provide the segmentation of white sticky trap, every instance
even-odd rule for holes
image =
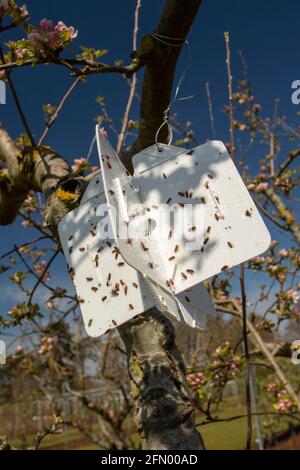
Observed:
[[[96,214],[100,205],[107,204],[104,195],[95,196],[65,216],[60,223],[58,228],[63,250],[67,260],[76,290],[87,333],[94,337],[99,336],[151,308],[154,304],[152,297],[146,287],[140,288],[140,282],[142,275],[127,264],[121,256],[113,238],[101,239],[101,230],[106,229],[111,232],[109,217],[100,217]]]
[[[155,218],[155,212],[162,206],[173,206],[175,221],[171,227],[168,217],[162,211],[162,217],[159,217],[159,230],[151,232],[151,237],[157,237],[158,258],[162,261],[162,269],[167,279],[171,279],[174,292],[178,293],[230,268],[257,256],[269,248],[271,240],[270,235],[251,197],[223,143],[218,141],[214,141],[189,150],[159,144],[161,151],[155,145],[135,155],[133,159],[134,173],[134,185],[139,188],[144,206],[150,209],[148,213],[149,218]],[[139,269],[139,261],[135,267]],[[196,208],[196,212],[191,209]]]
[[[115,242],[110,219],[108,215],[101,175],[96,175],[90,183],[83,198],[86,202],[82,204],[63,218],[58,227],[61,243],[76,290],[87,333],[93,337],[99,336],[153,307],[157,303],[153,295],[153,289],[149,290],[142,275],[126,263],[122,257]],[[206,315],[214,313],[212,304],[208,293],[203,286],[196,286],[194,296],[190,294],[191,298],[187,316],[191,327],[204,328]],[[183,309],[164,291],[158,287],[157,293],[162,294],[162,309],[169,308],[168,317],[180,320],[180,313]],[[194,308],[197,302],[202,308]],[[95,196],[97,190],[99,194]]]
[[[157,246],[158,240],[148,235],[151,230],[151,221],[148,215],[148,209],[141,202],[139,189],[133,183],[133,179],[121,162],[107,139],[103,135],[98,125],[96,131],[103,183],[113,230],[116,242],[124,258],[129,265],[144,275],[147,287],[151,289],[156,306],[164,313],[185,321],[193,327],[200,327],[203,323],[203,313],[198,305],[190,318],[186,315],[190,306],[183,306],[180,298],[175,298],[172,285],[168,284],[162,261],[159,257],[159,251]],[[207,306],[210,305],[209,314],[214,313],[213,303],[209,303],[209,294],[200,286],[197,291],[199,295],[199,301],[203,297]],[[148,285],[151,280],[153,285]]]

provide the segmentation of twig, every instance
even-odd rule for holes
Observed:
[[[28,304],[29,306],[32,302],[33,297],[36,290],[42,281],[45,275],[50,267],[52,263],[60,252],[58,250],[54,252],[54,253],[46,265],[44,269],[31,292],[28,302]]]
[[[260,210],[276,225],[281,229],[286,231],[290,231],[289,230],[288,226],[283,224],[274,216],[262,205],[258,202],[257,198],[254,198],[255,203]]]
[[[55,293],[56,289],[52,288],[52,287],[45,283],[41,277],[37,275],[27,262],[25,258],[23,257],[18,248],[15,244],[14,247],[18,256],[22,262],[26,267],[30,273],[31,274],[38,280],[39,280],[42,285],[53,293]],[[65,294],[64,297],[70,299],[74,301],[74,297],[70,296]]]
[[[251,450],[252,434],[251,391],[250,385],[251,375],[251,369],[249,348],[247,326],[247,302],[245,284],[245,267],[243,263],[240,267],[240,285],[242,301],[242,321],[243,335],[244,349],[246,364],[246,382],[245,386],[246,390],[247,410],[247,439],[246,446],[247,450]],[[231,156],[234,161],[235,159],[235,153],[234,124],[233,95],[232,80],[231,61],[230,38],[229,31],[224,33],[226,49],[226,59],[228,79],[229,114],[230,124]]]
[[[279,179],[288,167],[295,159],[297,157],[300,155],[300,149],[296,149],[296,150],[290,152],[287,159],[286,160],[280,167],[278,172],[276,176]]]
[[[42,240],[47,239],[51,239],[51,237],[49,236],[42,236],[29,242],[24,243],[18,246],[18,249],[25,247],[26,247],[35,243]],[[0,260],[1,260],[12,254],[16,252],[16,250],[14,247],[13,249],[9,251],[3,255],[0,256]]]
[[[96,143],[96,136],[94,136],[91,142],[88,153],[86,159],[88,161],[89,161],[92,155],[95,143]]]
[[[248,337],[247,324],[247,310],[246,301],[245,278],[245,267],[243,263],[240,268],[240,284],[242,299],[242,308],[243,330],[244,350],[245,354],[246,366],[246,402],[248,423],[247,430],[247,444],[246,446],[247,450],[251,450],[252,432],[252,427],[251,390],[250,386],[251,376],[251,359],[249,349]]]
[[[63,431],[58,429],[62,424],[62,419],[60,418],[56,418],[55,422],[48,428],[43,432],[37,434],[34,439],[32,448],[29,449],[32,450],[38,450],[43,441],[47,436],[52,435],[62,434]]]
[[[234,161],[235,157],[235,153],[236,149],[235,147],[234,132],[234,128],[233,105],[233,101],[232,82],[233,78],[231,68],[231,60],[230,41],[230,37],[229,32],[225,32],[224,35],[225,39],[226,51],[226,59],[228,79],[229,102],[229,107],[230,129],[230,138],[231,156]]]
[[[138,59],[134,59],[129,65],[125,66],[111,65],[100,62],[88,61],[80,59],[62,58],[56,58],[52,57],[45,59],[29,59],[24,61],[21,65],[18,61],[0,64],[0,71],[7,70],[11,70],[20,67],[47,64],[51,64],[63,66],[70,70],[72,76],[81,75],[86,75],[100,73],[117,73],[129,76],[136,72],[144,66],[143,60]],[[81,68],[76,68],[80,66],[84,66]]]
[[[137,82],[137,78],[136,73],[134,73],[131,81],[130,88],[130,92],[122,124],[122,128],[118,140],[116,152],[119,153],[123,145],[127,128],[128,127],[129,115],[135,95]],[[141,6],[141,0],[137,0],[135,12],[135,18],[133,36],[133,51],[137,51],[137,36],[139,29],[139,14]]]
[[[56,110],[52,116],[51,117],[42,135],[39,140],[38,145],[38,147],[42,145],[50,129],[53,125],[58,117],[64,105],[71,94],[76,87],[82,79],[82,77],[80,76],[76,78],[76,79],[69,88],[63,97]]]
[[[210,421],[204,421],[196,425],[196,427],[204,426],[209,424],[224,422],[229,422],[248,417],[247,416],[247,414],[242,414],[244,415],[239,415],[227,418],[219,419],[214,419]],[[253,416],[263,416],[272,415],[284,417],[290,417],[300,422],[300,418],[291,413],[270,412],[259,412],[257,413],[253,413]]]
[[[270,173],[271,177],[274,177],[275,173],[275,136],[273,132],[270,132],[270,155],[269,153],[270,161]]]
[[[22,121],[26,131],[28,135],[31,142],[31,144],[35,149],[36,145],[34,139],[27,120],[19,99],[18,95],[10,74],[11,70],[6,73],[6,77],[12,93],[15,103]],[[3,64],[5,64],[5,59],[2,48],[0,46],[0,57]],[[0,67],[1,69],[1,64]]]
[[[216,134],[215,123],[214,118],[212,101],[211,97],[210,88],[209,82],[206,82],[205,88],[206,86],[206,92],[208,101],[208,105],[210,120],[212,132],[213,137],[216,138]]]

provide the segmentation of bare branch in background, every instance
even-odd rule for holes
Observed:
[[[250,357],[247,328],[247,301],[245,283],[245,267],[243,263],[240,267],[240,285],[242,302],[243,334],[243,340],[246,363],[246,382],[245,384],[247,405],[247,434],[246,449],[250,451],[252,442],[252,407],[251,386],[250,382],[252,379]],[[226,58],[228,81],[229,114],[230,124],[230,153],[233,160],[235,160],[236,152],[234,130],[234,118],[233,97],[231,61],[230,37],[229,32],[224,32],[226,51]]]
[[[136,91],[137,79],[136,73],[134,73],[131,80],[130,87],[130,92],[125,112],[123,119],[121,132],[120,132],[117,145],[116,152],[119,154],[122,148],[123,144],[125,138],[128,125],[130,111],[132,106]],[[137,0],[135,12],[134,28],[133,35],[133,51],[137,51],[137,36],[139,29],[139,14],[141,6],[141,0]]]

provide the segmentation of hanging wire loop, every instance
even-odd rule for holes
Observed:
[[[173,140],[173,131],[172,127],[169,122],[170,112],[170,105],[164,112],[163,118],[163,122],[162,123],[158,129],[155,136],[155,143],[159,152],[163,151],[163,147],[159,145],[159,140],[158,142],[159,135],[162,129],[166,126],[168,127],[169,139],[167,145],[170,146]]]
[[[190,99],[194,97],[194,95],[186,97],[178,98],[179,91],[189,69],[191,60],[191,48],[190,44],[186,38],[174,38],[162,35],[156,33],[152,33],[151,36],[158,41],[168,46],[173,47],[181,47],[187,45],[188,49],[188,53],[187,62],[184,70],[177,84],[175,92],[174,97],[170,102],[163,114],[163,121],[156,133],[155,138],[155,144],[159,152],[163,151],[163,146],[160,146],[158,141],[159,135],[162,129],[166,126],[168,127],[169,139],[167,145],[171,145],[173,140],[173,130],[171,125],[169,121],[171,108],[176,102],[185,100]],[[180,43],[176,44],[167,41],[180,41]]]

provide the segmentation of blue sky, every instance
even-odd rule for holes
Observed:
[[[232,64],[235,79],[241,79],[243,72],[238,52],[242,51],[248,65],[249,75],[257,101],[261,103],[265,114],[272,114],[275,97],[281,97],[280,111],[294,122],[296,113],[299,109],[291,103],[291,82],[300,78],[299,61],[299,25],[300,3],[290,0],[284,2],[277,0],[269,1],[254,0],[250,2],[234,0],[205,0],[193,26],[189,39],[192,50],[192,59],[188,75],[181,90],[183,96],[194,94],[194,99],[177,104],[174,110],[179,112],[182,119],[191,119],[201,141],[212,138],[204,84],[209,80],[215,114],[217,135],[219,140],[228,140],[228,121],[220,111],[227,99],[227,82],[223,31],[231,31]],[[28,0],[27,5],[30,11],[32,23],[38,23],[40,19],[46,17],[55,21],[61,20],[79,29],[79,36],[74,45],[76,49],[80,44],[92,47],[110,49],[104,60],[111,62],[118,58],[128,62],[132,46],[133,14],[136,0],[87,0],[83,3],[69,0],[50,0],[46,2]],[[120,75],[97,75],[89,78],[87,83],[78,88],[66,106],[57,125],[52,129],[47,142],[68,160],[86,155],[94,130],[94,117],[100,112],[94,98],[98,95],[105,96],[108,112],[119,129],[128,95],[128,86]],[[70,84],[66,71],[54,66],[43,66],[36,69],[16,70],[14,74],[15,84],[35,135],[39,136],[43,129],[43,114],[41,106],[45,103],[57,104]],[[140,18],[140,36],[152,31],[157,23],[164,0],[143,0]],[[10,248],[12,244],[27,241],[31,236],[31,231],[20,230],[20,220],[13,225],[0,229],[1,253]],[[8,94],[7,106],[0,106],[0,119],[15,137],[23,131],[13,102],[12,97]],[[1,281],[1,315],[12,303],[14,295],[9,289],[3,277]],[[184,50],[177,71],[177,78],[182,71],[185,63]],[[61,268],[63,264],[58,262],[59,282],[63,282],[65,276]],[[15,38],[13,30],[4,39]],[[252,163],[258,162],[258,155],[252,155]],[[97,165],[96,154],[92,159]],[[133,118],[137,117],[135,108]]]

